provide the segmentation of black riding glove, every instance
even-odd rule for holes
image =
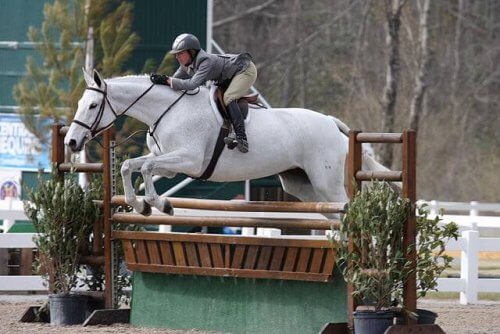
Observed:
[[[155,84],[167,85],[168,84],[167,82],[168,76],[154,73],[153,72],[150,76],[150,80]]]

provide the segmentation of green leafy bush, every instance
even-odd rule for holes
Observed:
[[[390,307],[392,299],[400,296],[404,282],[408,279],[411,262],[406,259],[408,249],[403,249],[403,230],[411,205],[409,201],[403,198],[386,182],[379,182],[375,181],[368,187],[357,193],[350,203],[339,232],[333,234],[332,240],[338,251],[337,261],[346,281],[352,284],[354,289],[353,296],[366,305],[372,306],[377,310]],[[353,251],[348,250],[349,239],[352,243]]]
[[[61,294],[68,294],[76,284],[77,274],[79,270],[79,259],[82,250],[87,249],[94,222],[98,219],[99,209],[94,205],[93,200],[98,197],[99,187],[94,183],[85,191],[79,186],[75,176],[70,174],[62,181],[53,170],[48,180],[44,180],[40,173],[37,187],[28,192],[27,201],[23,202],[26,214],[33,224],[37,234],[34,240],[39,252],[40,272],[45,278],[50,293]]]
[[[429,290],[437,290],[437,280],[445,269],[449,268],[453,258],[445,254],[445,245],[450,238],[458,239],[459,233],[459,229],[457,224],[453,223],[442,224],[442,218],[438,215],[432,219],[429,218],[429,212],[427,204],[422,204],[417,207],[417,218],[416,222],[417,234],[417,263],[416,267],[417,285],[417,298],[424,297]]]
[[[386,182],[374,182],[368,187],[358,192],[350,204],[339,231],[332,231],[331,241],[338,250],[337,262],[347,282],[352,284],[354,289],[353,294],[360,302],[379,310],[401,302],[404,282],[416,271],[417,285],[417,297],[424,297],[429,290],[436,290],[438,278],[445,269],[450,267],[452,258],[445,254],[445,246],[449,238],[458,238],[458,226],[454,223],[443,224],[440,216],[430,219],[427,204],[417,206],[416,223],[417,238],[416,242],[416,263],[415,269],[411,269],[411,262],[405,257],[415,246],[411,245],[408,249],[403,249],[403,234],[405,222],[411,209],[411,203],[402,197]],[[351,240],[353,251],[349,251],[349,240]]]

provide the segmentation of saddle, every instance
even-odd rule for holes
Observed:
[[[206,180],[210,178],[214,170],[220,156],[225,146],[226,146],[223,139],[229,135],[231,127],[231,122],[229,118],[229,114],[223,102],[223,98],[224,90],[219,86],[214,93],[214,101],[216,102],[217,108],[223,119],[223,124],[220,129],[212,155],[212,157],[206,169],[198,179]],[[238,99],[237,102],[242,113],[244,119],[246,119],[248,114],[248,105],[251,104],[261,108],[265,108],[258,101],[258,94],[253,94],[244,96]]]
[[[243,117],[243,119],[246,119],[248,115],[248,105],[250,104],[262,108],[263,106],[258,102],[258,98],[259,94],[255,93],[249,95],[243,96],[237,100],[237,102]],[[220,87],[216,87],[218,88],[214,91],[214,101],[216,102],[217,108],[223,119],[229,121],[229,115],[227,111],[226,107],[223,102],[223,95],[225,90]]]

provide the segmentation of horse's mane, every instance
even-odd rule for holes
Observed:
[[[140,74],[138,75],[131,75],[119,76],[106,79],[108,80],[119,81],[123,80],[134,79],[141,79],[148,78],[149,80],[149,75],[147,74]]]

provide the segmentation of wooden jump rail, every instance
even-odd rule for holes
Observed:
[[[213,200],[199,199],[183,198],[167,197],[174,208],[182,208],[204,210],[227,211],[258,212],[291,212],[314,213],[344,213],[346,209],[346,203],[324,202],[284,202],[262,201],[235,201]],[[111,200],[111,205],[126,205],[124,196],[113,196]]]
[[[61,172],[72,172],[93,173],[102,173],[104,169],[104,167],[103,163],[60,163],[57,169]]]
[[[131,213],[115,213],[112,217],[113,221],[117,223],[128,224],[155,225],[193,226],[220,227],[247,227],[276,228],[278,229],[289,228],[311,230],[328,230],[340,228],[340,221],[331,219],[315,219],[273,218],[234,217],[208,217],[176,216],[154,215],[147,217],[139,214]]]

